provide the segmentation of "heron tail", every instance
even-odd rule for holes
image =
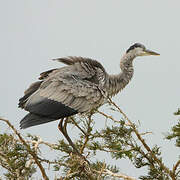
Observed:
[[[34,126],[46,123],[57,120],[58,119],[53,119],[43,116],[35,115],[37,114],[28,113],[20,122],[20,128],[23,129],[33,126]]]

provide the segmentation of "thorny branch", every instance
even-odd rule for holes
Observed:
[[[44,141],[39,137],[35,140],[30,141],[24,140],[20,134],[8,120],[0,118],[0,120],[5,122],[14,132],[22,143],[27,149],[29,153],[32,157],[34,163],[35,162],[39,168],[44,179],[48,180],[44,167],[43,168],[42,163],[44,163],[56,165],[67,168],[66,174],[63,179],[68,179],[76,177],[84,173],[88,178],[93,180],[97,178],[100,180],[103,175],[106,176],[114,177],[126,180],[135,180],[135,178],[126,175],[122,173],[116,173],[107,168],[105,164],[101,164],[101,168],[97,170],[89,164],[84,160],[77,159],[81,157],[77,157],[74,155],[68,154],[68,156],[63,156],[70,159],[66,161],[55,161],[57,160],[52,161],[47,159],[40,158],[37,154],[38,149],[40,144],[44,144],[53,150],[57,150],[60,146],[58,144],[54,144]],[[135,148],[136,142],[132,139],[126,143],[129,148],[129,150],[123,150],[110,149],[110,147],[101,145],[98,150],[113,153],[124,153],[128,152],[135,151],[142,155],[151,165],[154,169],[157,163],[163,171],[167,173],[173,180],[175,180],[176,176],[180,173],[179,168],[180,164],[180,160],[176,162],[171,170],[165,166],[161,159],[157,156],[144,140],[142,136],[143,136],[152,132],[139,133],[138,129],[121,109],[118,105],[116,105],[110,98],[109,100],[110,104],[114,106],[123,116],[127,122],[126,126],[130,127],[133,131],[138,140],[141,142],[143,149],[139,148]],[[88,148],[87,144],[91,139],[96,138],[96,134],[92,134],[92,129],[91,124],[93,121],[90,114],[87,120],[85,128],[80,126],[73,118],[71,119],[73,123],[82,133],[81,140],[78,145],[80,150],[80,153],[83,154],[85,148]],[[97,112],[103,116],[107,119],[111,119],[114,123],[119,123],[121,122],[101,111],[97,110]],[[78,168],[73,171],[73,169],[76,165],[76,162],[78,162]],[[30,146],[31,143],[33,146],[33,150]],[[0,156],[4,158],[2,153]],[[145,149],[147,153],[142,150]],[[61,150],[63,153],[63,148]],[[69,151],[64,151],[66,153]],[[88,158],[89,156],[84,157]]]
[[[42,176],[45,180],[49,180],[48,176],[47,176],[45,171],[43,167],[38,159],[38,158],[37,154],[32,151],[30,147],[22,137],[20,134],[8,120],[1,118],[0,119],[2,121],[3,121],[8,124],[8,125],[14,132],[18,137],[21,142],[22,142],[24,146],[26,146],[29,152],[32,156],[35,162],[39,168],[41,172]]]
[[[139,140],[147,151],[149,152],[147,153],[150,153],[153,158],[160,166],[161,167],[163,168],[166,173],[170,175],[173,180],[175,180],[175,176],[176,176],[174,171],[172,171],[164,165],[164,163],[158,158],[156,156],[151,149],[147,144],[143,138],[142,138],[140,133],[138,131],[136,127],[127,116],[120,108],[120,107],[109,98],[108,101],[109,99],[110,104],[114,105],[114,108],[115,106],[127,121],[128,121],[130,127],[131,126],[133,128],[134,132]],[[180,163],[178,160],[177,164],[176,164],[174,169],[175,171],[177,167],[176,166],[178,166]]]
[[[91,130],[91,123],[92,121],[91,116],[92,115],[88,116],[87,130],[87,132],[85,134],[85,140],[80,150],[81,155],[82,154],[89,140],[89,138]]]
[[[85,135],[86,135],[86,132],[77,124],[79,123],[75,123],[77,122],[73,119],[75,118],[71,118],[71,119],[76,127]]]
[[[125,180],[137,180],[133,177],[131,177],[121,173],[122,174],[118,174],[114,173],[107,169],[106,169],[101,173],[109,175],[113,177],[123,178]]]
[[[98,113],[102,115],[108,119],[110,119],[115,122],[118,123],[119,123],[119,121],[114,119],[113,117],[108,115],[101,111],[97,110]]]
[[[178,175],[179,172],[176,173],[177,168],[180,166],[180,160],[178,160],[176,164],[175,164],[173,168],[172,173]]]

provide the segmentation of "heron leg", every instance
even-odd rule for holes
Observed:
[[[67,128],[67,124],[68,118],[63,118],[61,119],[60,120],[60,121],[58,125],[58,128],[64,136],[69,143],[71,147],[72,147],[74,152],[79,155],[82,156],[77,149],[72,141],[68,135],[67,130],[66,126]],[[63,123],[64,119],[65,121],[63,125]]]

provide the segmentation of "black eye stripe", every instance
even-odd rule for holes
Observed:
[[[139,47],[145,49],[144,45],[143,45],[139,43],[135,43],[134,45],[130,46],[130,48],[125,52],[127,53],[131,50],[132,50]]]

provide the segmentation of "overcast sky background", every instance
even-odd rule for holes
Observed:
[[[179,47],[180,39],[180,1],[176,0],[153,0],[149,1],[141,0],[100,0],[96,1],[78,0],[33,0],[29,1],[19,0],[13,1],[11,0],[1,1],[0,10],[0,65],[1,69],[0,74],[0,80],[1,84],[0,93],[0,115],[8,119],[18,128],[19,122],[27,112],[17,108],[18,100],[23,94],[23,92],[32,82],[36,80],[40,73],[49,69],[56,67],[62,67],[61,63],[50,61],[52,58],[68,56],[81,56],[93,58],[99,60],[103,65],[108,73],[119,73],[119,61],[123,54],[133,43],[138,42],[142,43],[148,48],[160,53],[161,56],[138,57],[134,62],[135,73],[131,82],[114,100],[127,114],[132,121],[136,123],[140,120],[142,131],[153,131],[153,135],[149,135],[147,139],[150,144],[157,144],[162,147],[163,156],[166,163],[170,168],[179,155],[178,149],[172,147],[174,142],[163,141],[164,133],[170,130],[170,127],[176,123],[177,117],[172,114],[180,107],[179,102],[180,80],[179,76],[180,72],[180,51]],[[58,139],[62,137],[57,128],[57,121],[43,125],[34,127],[23,131],[24,134],[29,133],[35,134],[40,136],[45,140],[54,142]],[[144,170],[136,170],[126,161],[109,161],[109,157],[101,157],[101,158],[119,166],[121,172],[137,177],[142,174]],[[95,125],[102,128],[102,121],[98,118]],[[1,122],[0,131],[8,130]]]

